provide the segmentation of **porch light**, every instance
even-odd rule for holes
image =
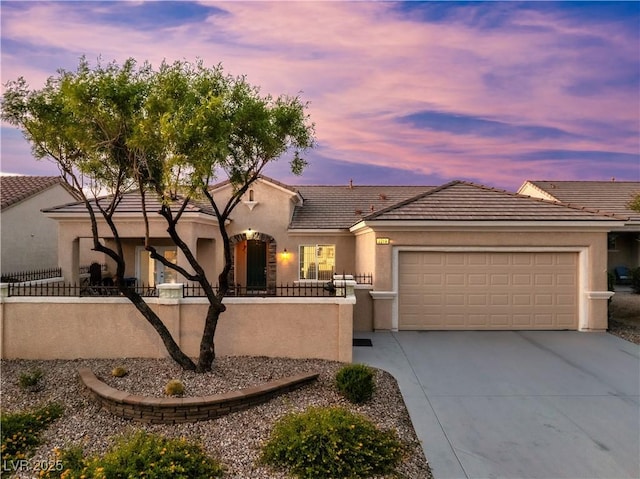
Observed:
[[[376,240],[376,244],[379,245],[386,245],[390,244],[390,239],[387,237],[377,237]]]
[[[288,260],[290,256],[290,254],[287,250],[286,247],[281,253],[281,258],[284,260]]]

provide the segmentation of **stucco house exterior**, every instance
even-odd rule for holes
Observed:
[[[640,195],[640,182],[618,181],[527,181],[519,188],[518,193],[548,200],[615,214],[627,218],[623,225],[610,230],[608,237],[608,268],[612,273],[618,267],[635,268],[640,267],[640,212],[629,209],[629,203],[635,196]]]
[[[525,196],[458,180],[441,186],[293,186],[260,176],[237,207],[227,227],[233,249],[232,283],[269,295],[276,284],[326,282],[335,274],[371,274],[371,285],[361,285],[354,314],[354,330],[466,330],[556,329],[603,330],[607,328],[607,232],[625,229],[628,217]],[[144,248],[139,196],[131,193],[121,203],[115,218],[126,245],[127,275],[143,283],[183,282],[182,278],[150,259]],[[187,242],[213,279],[223,266],[222,244],[215,218],[207,205],[192,201],[179,225]],[[45,215],[59,223],[58,257],[66,280],[76,281],[82,238],[86,238],[90,230],[83,204],[76,203],[45,209]],[[151,216],[151,240],[172,262],[187,264],[178,249],[169,241],[163,218]],[[222,202],[230,195],[231,185],[225,181],[210,189],[215,199]],[[110,232],[100,224],[100,234],[108,244]]]
[[[18,272],[58,267],[58,235],[56,222],[41,214],[41,209],[77,200],[61,178],[53,176],[0,176],[0,197],[1,201],[0,218],[1,250],[1,268],[3,277]]]

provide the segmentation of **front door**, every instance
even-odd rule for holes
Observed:
[[[137,263],[137,276],[143,285],[148,285],[152,286],[164,283],[172,283],[177,281],[177,272],[170,268],[164,266],[161,262],[150,259],[150,253],[142,247],[137,247],[137,254],[138,258]],[[156,247],[157,252],[170,262],[176,265],[177,259],[177,251],[175,247],[162,247]]]
[[[247,290],[266,290],[266,242],[255,240],[247,240]]]

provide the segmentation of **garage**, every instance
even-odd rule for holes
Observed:
[[[398,328],[405,330],[549,330],[578,329],[578,252],[532,251],[400,251],[398,257]]]

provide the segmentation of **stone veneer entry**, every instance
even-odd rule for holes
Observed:
[[[279,395],[296,389],[317,379],[318,373],[301,374],[284,378],[253,387],[212,396],[177,398],[172,397],[168,398],[145,397],[118,390],[99,380],[89,368],[78,368],[80,379],[90,392],[103,408],[120,417],[146,423],[171,424],[209,420],[259,404]]]

